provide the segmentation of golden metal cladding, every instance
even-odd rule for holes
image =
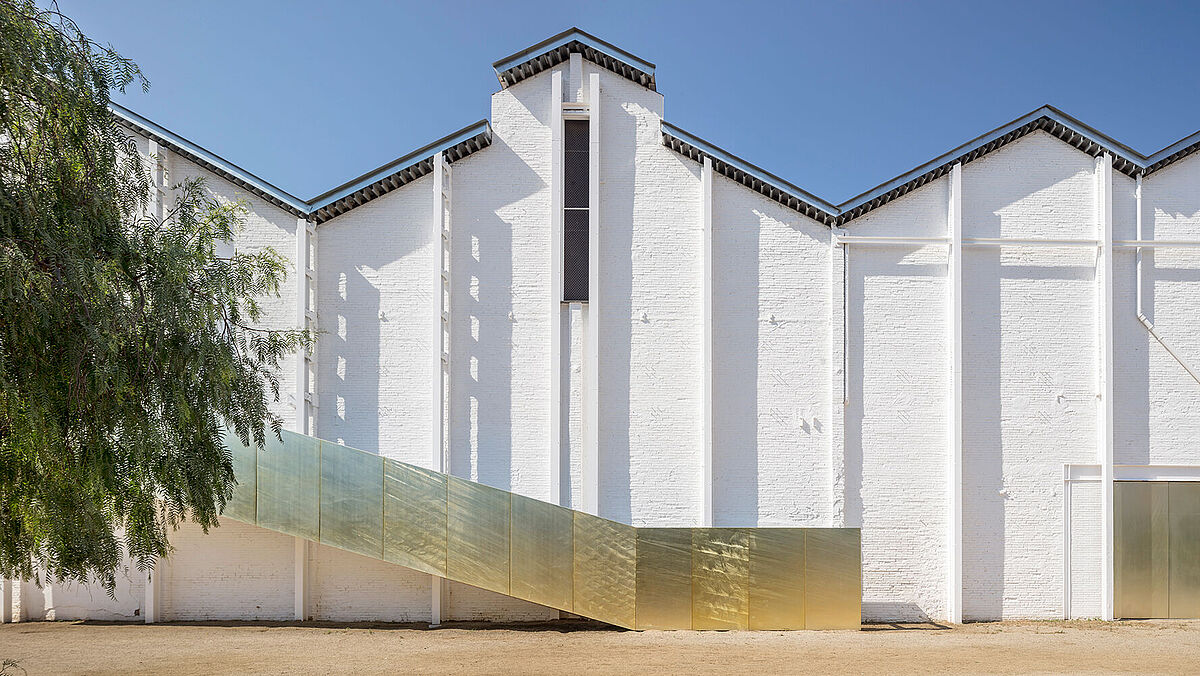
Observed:
[[[284,431],[282,443],[273,439],[262,449],[244,446],[230,434],[226,438],[239,484],[226,507],[225,516],[627,628],[650,629],[755,629],[858,628],[861,612],[859,529],[731,528],[637,528],[313,438]],[[1200,489],[1171,493],[1171,532],[1200,530]],[[1178,604],[1200,603],[1200,571],[1172,565],[1172,585],[1178,585]],[[1200,560],[1199,552],[1180,549],[1180,555]]]
[[[447,477],[443,474],[391,460],[384,460],[384,560],[445,578],[447,555]]]
[[[749,557],[749,628],[753,630],[789,630],[805,628],[805,529],[793,528],[761,528],[752,530]]]
[[[383,459],[376,455],[333,444],[323,444],[322,449],[320,503],[320,541],[345,550],[377,558],[383,557]]]
[[[1200,483],[1182,482],[1169,483],[1169,616],[1173,618],[1200,618]]]
[[[750,529],[725,528],[698,528],[692,530],[693,541],[692,554],[692,629],[749,629],[749,609]]]
[[[223,515],[236,520],[253,524],[257,522],[257,458],[254,446],[244,446],[231,430],[225,434],[224,445],[230,451],[234,475],[238,483],[224,509]]]
[[[692,530],[685,528],[637,528],[636,533],[636,610],[635,623],[637,629],[692,629]]]
[[[807,529],[805,540],[804,600],[806,629],[858,629],[861,624],[861,562],[860,533],[858,529]]]
[[[268,433],[266,446],[257,453],[257,522],[260,526],[310,540],[319,541],[320,452],[322,442],[314,438],[284,432],[282,444]]]
[[[636,533],[632,527],[581,512],[574,512],[574,613],[626,628],[635,628],[636,559]]]
[[[451,476],[448,480],[447,521],[447,578],[504,594],[510,594],[510,493],[484,485]]]
[[[1169,574],[1168,485],[1164,483],[1138,482],[1114,482],[1114,616],[1125,618],[1162,618],[1169,616],[1168,580]]]
[[[573,518],[571,510],[544,502],[514,494],[511,497],[511,595],[543,605],[567,611],[572,611],[574,562],[573,557]]]

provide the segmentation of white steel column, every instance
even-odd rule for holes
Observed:
[[[155,562],[154,569],[146,571],[144,594],[143,613],[145,623],[155,623],[161,620],[160,614],[161,606],[161,577],[165,567],[163,559],[159,558]]]
[[[847,390],[848,366],[846,358],[847,348],[847,328],[849,285],[848,275],[850,248],[844,240],[844,231],[836,227],[831,227],[829,297],[829,338],[830,400],[829,417],[831,430],[829,443],[831,519],[830,527],[838,528],[847,526],[845,501],[846,413],[849,404]]]
[[[298,621],[306,621],[309,617],[309,546],[308,541],[302,538],[296,537],[294,553],[294,619]]]
[[[154,138],[148,138],[148,148],[150,175],[150,182],[147,208],[149,216],[160,221],[164,215],[164,192],[162,188],[165,171],[162,165],[162,151]],[[152,623],[160,621],[161,595],[161,576],[165,568],[165,559],[155,558],[153,570],[147,570],[145,575],[143,611],[145,623]]]
[[[600,144],[601,107],[599,73],[590,73],[588,89],[589,132],[589,260],[588,305],[586,318],[584,418],[585,422],[582,487],[583,510],[592,514],[599,514],[599,473],[600,457],[599,430],[600,394],[599,343],[602,302],[600,268],[601,237]]]
[[[315,224],[301,216],[296,222],[297,327],[315,332],[316,328],[315,297]],[[295,431],[300,434],[315,434],[316,410],[312,385],[315,377],[315,353],[311,350],[303,348],[297,353],[295,407]]]
[[[711,527],[714,523],[714,460],[715,426],[714,391],[715,375],[714,366],[715,338],[714,331],[715,263],[713,217],[713,167],[711,158],[704,156],[701,177],[701,221],[703,242],[702,283],[703,309],[702,313],[703,331],[703,394],[702,407],[703,433],[702,486],[700,527]]]
[[[448,472],[449,466],[448,422],[446,413],[450,387],[451,313],[451,269],[452,246],[450,210],[451,206],[451,171],[441,151],[432,157],[433,199],[432,224],[433,228],[432,251],[436,269],[434,278],[436,287],[432,295],[435,307],[434,333],[431,342],[434,349],[433,362],[434,369],[432,403],[430,468],[439,472]],[[445,581],[440,577],[431,575],[431,626],[441,624],[445,595]]]
[[[9,623],[14,621],[13,612],[13,597],[12,590],[15,580],[5,579],[0,579],[0,623]]]
[[[549,441],[550,503],[562,505],[562,421],[564,400],[562,391],[563,363],[562,359],[563,317],[562,261],[563,253],[563,169],[564,158],[563,137],[563,86],[562,69],[552,72],[552,87],[550,121],[551,133],[551,151],[550,166],[551,170],[550,249],[549,317],[550,333],[550,418]]]
[[[949,438],[948,493],[950,501],[949,556],[950,572],[948,582],[947,614],[950,622],[962,623],[963,553],[963,352],[963,239],[961,163],[955,163],[950,172],[948,227],[950,240],[948,261],[949,301],[951,336],[951,408]]]
[[[1102,620],[1113,620],[1113,518],[1114,407],[1113,394],[1114,390],[1113,251],[1112,156],[1105,153],[1096,159],[1097,232],[1100,243],[1098,258],[1097,318],[1100,331],[1099,392],[1098,454],[1101,466],[1102,568]]]

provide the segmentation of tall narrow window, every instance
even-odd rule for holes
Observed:
[[[563,247],[563,302],[586,302],[588,298],[589,256],[589,122],[585,120],[564,120],[564,149],[565,153],[563,169],[564,181]]]

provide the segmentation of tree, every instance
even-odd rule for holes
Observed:
[[[213,528],[235,484],[231,455],[221,442],[226,429],[261,446],[267,433],[278,434],[282,422],[267,407],[279,397],[276,373],[283,359],[312,341],[305,331],[259,329],[260,299],[276,294],[286,275],[286,261],[272,250],[217,255],[219,242],[232,242],[245,214],[245,205],[214,200],[199,180],[173,186],[175,206],[160,217],[147,216],[149,176],[134,144],[109,111],[110,92],[137,84],[148,90],[148,82],[134,63],[88,38],[55,7],[42,11],[29,0],[0,1],[0,576],[25,579],[98,580],[111,592],[125,553],[144,569],[169,552],[167,533],[185,519]]]

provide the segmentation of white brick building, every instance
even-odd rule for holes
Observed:
[[[1145,157],[1051,107],[1036,110],[844,204],[833,205],[667,123],[651,64],[580,31],[569,31],[494,64],[500,80],[489,118],[306,203],[119,107],[146,153],[162,161],[172,181],[200,174],[220,197],[248,200],[252,213],[238,247],[272,246],[300,263],[282,298],[269,305],[273,326],[304,324],[323,330],[316,353],[283,379],[287,396],[275,409],[298,431],[638,526],[862,526],[865,620],[1113,617],[1114,480],[1200,480],[1200,385],[1187,360],[1200,360],[1200,153],[1200,135]],[[7,584],[8,607],[22,618],[293,619],[428,621],[437,612],[445,619],[541,619],[555,611],[462,585],[432,585],[431,576],[228,520],[206,537],[189,525],[172,536],[177,551],[149,584],[132,571],[112,602],[98,588]],[[588,214],[571,217],[569,144],[564,120],[588,120]],[[448,270],[448,376],[440,390],[442,311],[438,289],[442,269]],[[582,221],[591,247],[563,252],[564,229]],[[563,303],[563,286],[588,281],[587,302]],[[448,259],[441,260],[443,220],[451,234]]]

